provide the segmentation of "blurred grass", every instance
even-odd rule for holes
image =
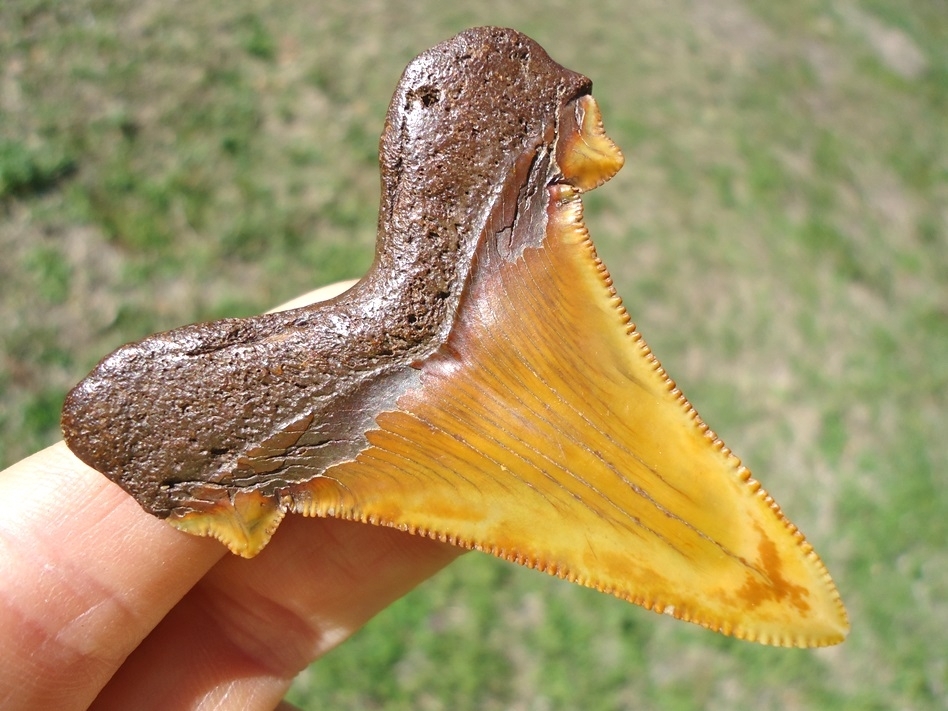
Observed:
[[[656,616],[600,594],[471,554],[404,599],[299,678],[290,697],[305,708],[468,709],[945,708],[948,688],[948,450],[943,433],[948,401],[948,15],[941,0],[771,3],[760,0],[600,2],[593,7],[561,2],[460,6],[429,2],[311,3],[236,0],[230,3],[6,0],[0,11],[0,466],[57,439],[61,397],[105,352],[149,332],[200,319],[254,313],[320,284],[360,275],[371,262],[378,195],[376,148],[385,107],[403,66],[414,54],[472,24],[510,24],[532,35],[560,62],[593,78],[609,132],[627,153],[628,165],[614,181],[587,198],[587,223],[639,328],[704,417],[746,461],[816,546],[838,582],[853,619],[853,634],[843,646],[821,651],[775,650],[739,643]]]

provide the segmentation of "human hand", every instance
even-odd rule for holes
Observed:
[[[160,708],[214,708],[271,709],[278,705],[295,675],[312,661],[336,646],[378,612],[462,553],[459,548],[395,530],[346,521],[288,516],[269,546],[250,561],[228,555],[218,542],[189,536],[144,512],[126,492],[80,461],[60,442],[0,472],[0,640],[0,707],[5,709]],[[341,290],[339,285],[312,293],[293,304],[314,302]]]

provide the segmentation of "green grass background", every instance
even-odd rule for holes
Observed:
[[[529,33],[563,64],[592,77],[609,133],[626,152],[627,166],[617,178],[587,198],[587,223],[631,313],[656,353],[711,426],[735,449],[813,542],[838,582],[854,624],[847,643],[819,651],[771,649],[730,640],[540,574],[472,553],[377,617],[364,631],[301,675],[289,698],[311,709],[945,709],[948,691],[948,24],[944,0],[771,1],[758,0],[444,3],[395,1],[3,0],[0,17],[0,466],[58,439],[58,414],[65,391],[111,348],[156,330],[211,317],[252,314],[331,280],[359,276],[371,262],[378,196],[376,151],[384,110],[403,66],[416,53],[470,25],[501,23]]]

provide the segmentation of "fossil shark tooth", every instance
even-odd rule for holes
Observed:
[[[380,148],[382,191],[376,259],[369,273],[349,291],[328,302],[280,313],[183,327],[125,346],[104,360],[69,394],[62,417],[66,442],[78,456],[127,490],[147,510],[187,532],[216,537],[236,553],[252,557],[266,544],[287,512],[361,520],[426,535],[537,568],[726,634],[770,644],[804,646],[832,644],[844,639],[849,625],[839,595],[817,554],[730,450],[708,429],[653,356],[624,309],[583,223],[581,195],[609,179],[623,165],[622,155],[605,133],[589,80],[554,63],[537,43],[512,30],[479,27],[462,33],[415,58],[401,78],[388,113]]]

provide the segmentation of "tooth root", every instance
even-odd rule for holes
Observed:
[[[579,199],[552,200],[547,243],[477,280],[446,345],[422,367],[421,385],[400,397],[397,410],[377,416],[378,428],[367,433],[371,447],[296,491],[297,510],[310,515],[332,515],[396,527],[483,551],[605,591],[651,609],[745,639],[786,646],[826,645],[842,641],[849,626],[839,596],[818,556],[736,457],[711,433],[664,372],[630,322],[582,225]]]

